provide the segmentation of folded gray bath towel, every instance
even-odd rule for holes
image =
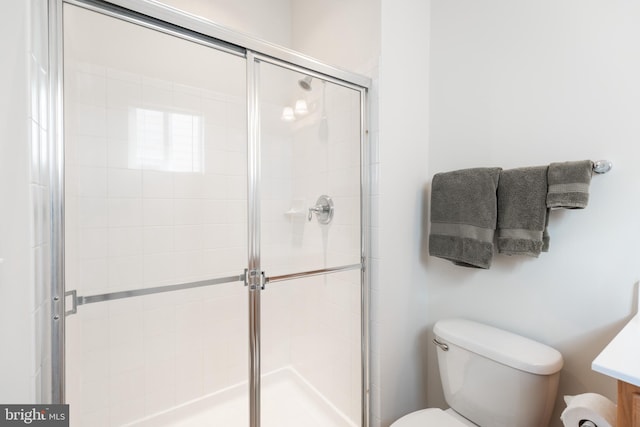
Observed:
[[[475,168],[437,174],[433,177],[431,196],[431,225],[429,239],[429,251],[430,255],[450,260],[457,265],[488,269],[491,264],[493,253],[493,240],[497,217],[496,191],[499,179],[500,168]]]
[[[584,208],[587,206],[589,197],[589,186],[593,170],[593,163],[589,160],[558,163],[550,163],[548,171],[548,192],[546,202],[548,208]]]
[[[497,228],[498,240],[497,238],[498,252],[510,255],[523,255],[538,257],[544,247],[548,247],[548,236],[545,232],[548,212],[546,204],[547,190],[547,166],[530,167],[507,170],[501,172],[497,193],[498,213]]]

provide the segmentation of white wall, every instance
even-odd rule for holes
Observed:
[[[6,403],[50,402],[50,363],[48,266],[49,252],[48,248],[49,236],[47,224],[48,215],[47,84],[46,3],[12,0],[4,7],[12,12],[0,16],[0,51],[4,59],[0,72],[0,91],[3,95],[0,105],[0,198],[2,202],[0,212],[0,339],[4,349],[0,354],[0,401]]]
[[[592,360],[636,310],[634,292],[640,275],[639,222],[636,215],[640,204],[640,171],[636,161],[640,156],[640,103],[640,52],[637,41],[640,37],[640,4],[621,0],[606,2],[577,0],[526,2],[502,0],[453,2],[433,0],[431,13],[430,110],[430,137],[428,163],[430,173],[475,166],[500,166],[504,168],[547,164],[554,161],[607,158],[615,163],[612,172],[592,179],[589,206],[584,210],[551,212],[550,223],[551,247],[538,258],[496,256],[489,271],[467,270],[436,258],[428,258],[426,288],[428,293],[422,325],[428,331],[438,318],[460,316],[484,321],[536,339],[557,348],[566,358],[552,427],[561,425],[557,417],[564,406],[562,395],[597,391],[615,400],[615,382],[589,369]],[[443,405],[433,347],[429,348],[428,395],[430,405]]]
[[[566,359],[559,395],[595,391],[615,399],[614,382],[590,370],[590,362],[637,308],[632,303],[638,276],[638,224],[633,215],[638,206],[638,170],[632,162],[638,151],[637,97],[638,51],[637,6],[624,1],[609,3],[565,1],[524,4],[505,1],[473,2],[433,2],[430,18],[428,3],[417,1],[381,2],[380,77],[374,80],[374,107],[379,101],[379,135],[374,120],[372,131],[374,146],[379,136],[379,151],[373,150],[373,212],[373,352],[372,357],[373,425],[387,425],[400,415],[426,404],[444,406],[433,347],[428,344],[434,322],[441,317],[466,316],[501,326],[558,347]],[[552,212],[550,231],[552,236],[551,251],[535,260],[497,257],[490,271],[472,271],[455,267],[445,261],[427,257],[420,240],[424,232],[423,193],[435,172],[473,166],[496,165],[507,168],[584,158],[614,160],[613,172],[593,179],[590,206],[584,211]],[[340,55],[363,48],[340,35],[368,27],[354,19],[349,30],[339,26],[341,12],[333,10],[336,26],[325,23],[327,13],[320,11],[322,32],[306,39],[294,30],[296,49],[342,66],[349,62]],[[293,27],[314,31],[312,19],[295,22],[305,15],[295,13]],[[334,41],[332,48],[315,46],[322,38]],[[553,424],[563,405],[559,397]]]
[[[372,65],[377,63],[380,47],[380,0],[329,0],[322,1],[292,0],[292,38],[291,47],[296,50],[328,63],[350,70],[370,74]]]
[[[423,407],[426,402],[427,373],[424,362],[424,352],[427,345],[423,327],[427,312],[427,273],[423,264],[423,253],[424,187],[429,178],[427,163],[429,112],[428,100],[429,54],[429,1],[382,1],[380,73],[379,124],[380,128],[379,155],[380,162],[379,235],[375,252],[380,253],[378,287],[373,296],[378,297],[377,312],[378,329],[374,331],[380,358],[380,419],[382,427],[388,425],[407,412]]]
[[[267,1],[257,0],[160,0],[160,2],[195,15],[202,17],[216,23],[246,34],[290,48],[291,40],[291,0],[271,0]]]
[[[26,34],[24,30],[28,11],[26,3],[19,0],[13,0],[11,6],[15,14],[2,14],[0,46],[3,55],[12,66],[0,68],[0,84],[4,95],[0,104],[0,138],[2,151],[0,157],[0,185],[2,205],[0,227],[0,256],[3,260],[0,266],[0,319],[3,348],[12,350],[0,352],[0,368],[3,380],[0,389],[0,400],[7,402],[31,401],[33,397],[30,381],[31,370],[29,360],[33,355],[33,349],[30,311],[31,307],[29,245],[29,166],[27,84],[28,71]]]

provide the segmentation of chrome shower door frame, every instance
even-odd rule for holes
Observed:
[[[260,268],[260,116],[259,74],[262,61],[356,90],[360,95],[360,264],[297,273],[271,278],[274,282],[289,279],[356,269],[361,271],[360,287],[361,291],[361,427],[368,427],[370,422],[369,325],[369,214],[368,91],[372,84],[369,78],[325,64],[297,52],[240,34],[213,23],[158,3],[146,0],[49,0],[49,53],[50,57],[49,98],[51,173],[51,245],[52,255],[51,278],[52,389],[53,403],[65,403],[65,317],[64,218],[65,212],[64,193],[63,68],[63,4],[72,4],[223,51],[244,57],[246,61],[247,95],[248,174],[247,187],[248,229],[248,256],[245,283],[248,288],[249,320],[249,375],[250,427],[260,427],[260,294],[269,279]]]

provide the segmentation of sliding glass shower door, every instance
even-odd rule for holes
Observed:
[[[366,290],[364,278],[363,149],[365,88],[269,56],[97,1],[70,0],[64,4],[64,260],[66,301],[65,386],[72,427],[120,426],[329,427],[367,427],[366,354]]]
[[[247,209],[246,62],[243,56],[216,49],[72,5],[64,5],[64,44],[66,212],[66,287],[79,295],[77,314],[67,317],[67,397],[74,427],[117,426],[133,422],[155,426],[171,424],[164,412],[207,395],[211,407],[218,397],[229,409],[200,425],[248,425],[247,369],[248,363],[246,291],[241,278],[247,262]],[[208,284],[216,279],[223,283],[150,294],[167,286]],[[226,421],[233,412],[233,424]]]
[[[262,295],[261,325],[262,339],[262,420],[272,426],[293,427],[359,426],[362,418],[362,357],[361,216],[361,92],[328,80],[268,62],[258,62],[261,163],[261,267],[268,279]]]

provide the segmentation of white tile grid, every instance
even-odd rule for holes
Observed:
[[[91,166],[79,167],[80,221],[83,227],[122,228],[122,234],[129,233],[136,246],[143,235],[150,241],[161,241],[166,250],[173,244],[173,252],[201,249],[202,234],[214,232],[217,225],[232,225],[225,233],[225,239],[236,241],[239,248],[244,245],[245,233],[238,228],[245,216],[244,197],[245,179],[240,177],[244,170],[245,156],[242,152],[217,150],[218,158],[228,157],[218,162],[226,167],[222,174],[188,174],[106,167],[98,168]],[[216,179],[224,183],[216,188],[226,188],[225,194],[204,194],[203,190],[210,179]],[[149,266],[157,266],[159,258],[155,256],[145,258]],[[205,249],[217,249],[230,243],[217,242]],[[174,240],[172,244],[166,227],[174,227]],[[101,135],[94,135],[89,138],[91,144],[101,140]],[[95,258],[95,252],[83,252],[85,258]],[[127,246],[123,253],[130,255],[134,251]],[[212,215],[212,220],[203,218],[203,212]],[[126,94],[122,93],[114,100],[119,102]],[[223,203],[224,198],[236,199],[230,203]],[[181,227],[186,234],[175,232],[177,227]],[[236,191],[237,196],[230,197],[229,190]],[[109,152],[113,141],[108,137]],[[140,272],[131,272],[137,279]],[[145,280],[149,286],[156,282]],[[121,265],[125,260],[118,260],[116,264]],[[115,256],[116,251],[112,249],[110,255]],[[87,135],[78,135],[77,140]],[[202,270],[195,275],[203,275]],[[124,160],[116,164],[123,165]]]
[[[108,135],[77,135],[100,149],[106,140],[109,162],[106,166],[89,155],[82,161],[107,178],[96,182],[95,189],[107,192],[104,198],[96,198],[89,184],[84,197],[80,197],[80,231],[85,247],[80,251],[82,270],[106,273],[108,290],[119,289],[111,279],[116,277],[128,286],[143,281],[147,285],[157,284],[168,278],[174,281],[180,277],[174,266],[177,259],[177,250],[182,250],[183,262],[190,260],[203,248],[205,240],[202,233],[229,230],[224,220],[237,219],[236,225],[246,220],[242,199],[222,216],[221,211],[224,193],[206,199],[197,189],[200,183],[193,180],[180,179],[183,190],[179,194],[186,197],[176,202],[176,175],[155,171],[117,169],[125,163],[117,158],[120,142],[116,142],[116,154],[111,149],[115,138],[125,136],[123,131],[111,130]],[[85,415],[89,417],[103,409],[91,404],[91,398],[110,404],[109,412],[113,425],[133,419],[198,395],[209,384],[216,387],[229,385],[229,381],[219,381],[214,373],[207,374],[208,366],[191,359],[207,355],[223,363],[233,358],[233,352],[227,351],[222,356],[212,347],[198,341],[180,343],[191,351],[178,357],[175,343],[179,335],[170,328],[149,341],[138,325],[144,324],[140,315],[128,313],[122,318],[111,313],[109,331],[108,379],[85,381],[83,395],[89,396]],[[350,333],[344,336],[342,324],[358,324],[352,319],[360,317],[348,314],[352,307],[315,300],[307,313],[318,310],[315,321],[307,324],[318,325],[326,346],[309,357],[324,355],[329,361],[322,360],[323,370],[310,373],[308,377],[317,379],[319,388],[329,395],[336,395],[342,411],[355,419],[359,419],[359,367],[350,366],[359,362],[359,342],[351,341],[354,328],[347,328]],[[351,228],[359,242],[359,226],[353,225],[353,217],[359,219],[359,204],[355,203],[358,187],[344,186],[344,179],[359,178],[359,171],[351,162],[337,161],[339,178],[333,180],[335,193],[351,214],[336,216],[336,226],[342,227],[341,235],[348,235]],[[274,309],[273,323],[278,326],[265,335],[281,343],[269,353],[274,365],[286,358],[287,346],[281,341],[287,337],[282,331],[288,317]],[[85,355],[98,354],[96,348],[106,344],[103,340],[85,342]],[[108,120],[125,119],[127,115],[109,114],[108,104],[102,110],[91,108],[94,114],[105,114]],[[153,384],[153,393],[146,394],[143,403],[134,385]],[[229,250],[215,247],[204,251],[203,258],[218,256]],[[163,318],[174,319],[176,306],[163,309]],[[282,194],[284,177],[274,182],[274,192]],[[234,170],[221,168],[235,162],[231,157],[228,162],[213,163],[228,173]],[[170,358],[174,363],[160,360],[153,363],[146,359],[153,356]],[[213,224],[205,224],[202,214],[208,208]],[[121,102],[127,91],[121,90],[111,100]],[[239,349],[245,344],[229,342],[227,350]],[[246,363],[228,371],[244,372]],[[347,380],[344,384],[326,379],[335,377]],[[335,156],[346,152],[336,145]],[[117,333],[117,324],[130,325]],[[238,175],[222,175],[230,182]],[[310,340],[323,343],[307,331]],[[343,373],[336,376],[327,374],[336,370]],[[342,321],[327,325],[327,319]],[[190,267],[198,271],[198,260]],[[165,381],[153,382],[155,377],[162,377]],[[94,121],[98,129],[101,133],[100,121]],[[186,266],[182,272],[195,271]],[[145,191],[154,198],[145,199]],[[203,321],[192,324],[209,324]],[[342,357],[345,348],[350,350]],[[130,366],[122,365],[125,359]],[[217,154],[229,152],[222,149]],[[237,187],[244,189],[244,182]],[[219,105],[212,102],[210,108]],[[171,321],[161,322],[167,326]],[[131,369],[131,363],[138,369]],[[121,394],[116,391],[125,388]],[[151,97],[150,90],[145,91]]]
[[[109,302],[108,323],[97,317],[94,322],[83,320],[83,344],[85,348],[83,359],[87,364],[82,374],[86,377],[83,386],[84,408],[87,415],[105,405],[109,407],[111,425],[116,425],[154,413],[242,381],[246,374],[247,359],[236,355],[247,355],[245,334],[246,326],[245,297],[241,292],[224,296],[220,289],[185,291],[194,295],[181,297],[182,303],[154,302],[147,301],[137,304],[132,301]],[[213,325],[206,332],[202,332],[202,324]],[[139,304],[150,307],[140,309]],[[107,373],[101,374],[107,366]]]
[[[270,276],[281,274],[287,272],[296,271],[295,252],[299,246],[295,234],[296,230],[303,226],[302,217],[291,217],[284,214],[293,207],[292,202],[293,197],[291,167],[293,161],[292,152],[294,141],[287,129],[277,126],[273,126],[263,125],[262,148],[261,212],[261,268]],[[271,110],[279,110],[276,106]]]
[[[126,105],[161,100],[165,90],[156,83],[155,96],[151,86],[135,76],[86,66],[78,80],[85,90],[71,91],[69,98],[80,92],[84,96],[71,104],[70,111],[80,113],[80,120],[69,120],[69,159],[77,163],[68,165],[69,174],[79,179],[69,179],[67,199],[78,201],[77,219],[70,241],[69,254],[77,254],[70,264],[79,266],[79,280],[68,284],[87,294],[196,280],[214,275],[237,274],[245,264],[246,220],[244,147],[237,145],[243,132],[228,126],[238,126],[238,108],[228,108],[234,100],[208,98],[203,102],[210,110],[231,111],[228,118],[216,121],[198,105],[201,100],[186,88],[171,85],[172,103],[168,108],[195,108],[206,117],[206,130],[218,126],[215,139],[207,138],[206,153],[215,153],[213,165],[204,175],[128,168],[126,142],[128,137]],[[152,298],[108,303],[108,310],[94,310],[81,322],[80,357],[82,361],[82,417],[92,422],[104,414],[110,425],[118,425],[240,381],[245,376],[246,362],[236,354],[247,354],[244,336],[238,333],[246,322],[244,297],[233,290],[213,289],[186,291],[197,300],[191,302],[183,295],[163,304],[160,310],[147,302]],[[213,338],[201,331],[202,324],[220,324],[220,318],[211,318],[211,309],[228,313]],[[204,190],[212,179],[223,182],[210,190]],[[217,361],[215,372],[204,360]]]
[[[329,136],[327,141],[319,140],[317,126],[299,127],[294,135],[293,158],[293,198],[305,200],[306,205],[312,206],[320,194],[328,194],[333,198],[337,210],[330,226],[320,226],[314,221],[304,223],[298,230],[299,251],[308,254],[318,254],[326,265],[339,265],[359,262],[360,226],[359,182],[360,178],[359,126],[349,126],[350,120],[359,110],[359,103],[340,96],[339,90],[334,93],[327,84],[327,112]],[[341,411],[354,421],[359,421],[361,412],[360,389],[360,321],[359,272],[308,279],[307,285],[298,280],[294,288],[292,313],[296,323],[293,330],[291,359],[293,366]]]

